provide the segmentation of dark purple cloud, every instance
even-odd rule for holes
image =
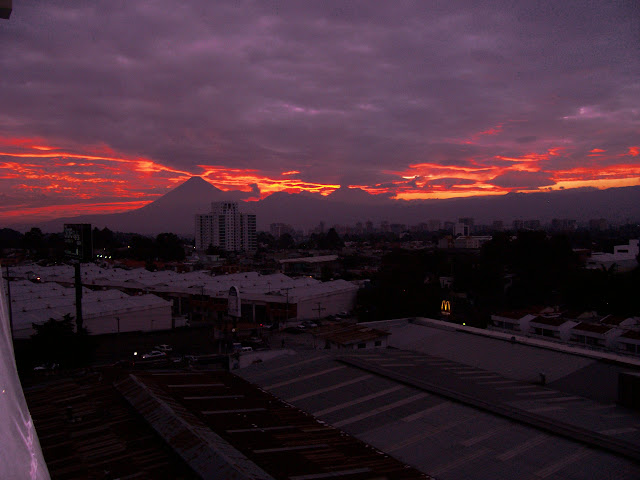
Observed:
[[[539,187],[547,187],[556,184],[553,180],[549,178],[549,175],[543,172],[510,172],[496,177],[488,182],[494,185],[507,188],[529,190],[533,190]]]
[[[637,142],[640,125],[639,11],[635,2],[409,2],[213,2],[206,0],[189,2],[160,1],[16,2],[11,20],[2,24],[0,39],[4,54],[0,58],[0,135],[53,138],[78,144],[106,144],[116,150],[155,159],[176,168],[195,172],[199,164],[258,169],[268,175],[298,169],[302,181],[370,186],[393,181],[413,163],[468,166],[479,158],[488,163],[497,155],[518,156],[568,145],[575,153],[547,162],[550,170],[577,167],[592,148],[622,151]],[[543,175],[511,173],[495,178],[494,185],[547,186]],[[496,134],[483,133],[500,126]]]

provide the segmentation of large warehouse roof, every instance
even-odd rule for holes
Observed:
[[[32,323],[41,324],[52,318],[58,320],[67,314],[75,317],[76,313],[75,304],[75,289],[61,286],[55,283],[34,283],[30,281],[11,281],[11,299],[14,333],[16,337],[28,337],[32,332]],[[129,295],[116,290],[105,290],[93,291],[83,287],[82,300],[83,318],[88,319],[96,317],[107,316],[165,306],[170,303],[155,295]]]
[[[256,272],[247,272],[215,276],[203,271],[184,273],[178,273],[171,271],[163,271],[151,272],[142,268],[128,270],[120,268],[106,268],[91,264],[82,264],[82,280],[84,285],[143,290],[150,292],[185,294],[203,294],[211,296],[226,297],[230,288],[236,285],[245,299],[255,296],[272,295],[271,301],[285,301],[287,290],[290,302],[300,301],[342,291],[353,291],[359,288],[352,283],[342,280],[323,282],[307,277],[293,278],[280,274],[262,275]],[[36,265],[13,267],[11,275],[17,278],[29,278],[35,275],[39,276],[43,282],[58,282],[71,285],[74,279],[74,271],[72,266],[66,265],[43,267]]]
[[[578,395],[570,395],[555,389],[511,379],[497,373],[435,355],[404,350],[386,349],[373,351],[355,351],[349,354],[331,355],[325,352],[301,352],[296,357],[286,356],[239,370],[240,375],[289,403],[308,412],[320,420],[343,430],[438,479],[484,478],[491,479],[532,478],[561,479],[600,478],[632,479],[640,476],[640,468],[631,458],[640,454],[640,433],[637,413],[615,405],[599,403]],[[625,453],[615,453],[616,445],[623,446]],[[463,341],[454,348],[462,350],[466,347]],[[572,428],[555,428],[564,425]]]

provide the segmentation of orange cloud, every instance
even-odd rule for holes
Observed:
[[[32,221],[43,220],[57,217],[83,215],[88,214],[102,214],[118,213],[143,207],[151,202],[151,200],[144,200],[142,201],[116,202],[94,203],[78,203],[35,207],[27,204],[0,207],[0,217],[10,222],[20,222],[27,218]]]
[[[290,178],[273,178],[260,174],[256,169],[232,169],[220,166],[199,165],[204,171],[201,176],[223,190],[239,190],[247,192],[252,191],[250,184],[256,184],[260,190],[262,198],[278,191],[285,191],[291,193],[297,193],[304,191],[319,193],[323,195],[327,195],[340,187],[340,185],[306,182],[298,179]],[[294,171],[281,174],[283,176],[289,176],[294,175]]]
[[[40,138],[0,138],[0,189],[13,203],[0,206],[0,218],[49,217],[86,213],[111,213],[143,206],[193,175],[199,175],[225,191],[261,192],[249,200],[256,200],[278,191],[297,193],[305,191],[328,195],[341,186],[335,184],[300,180],[298,170],[285,171],[278,174],[267,174],[257,169],[228,168],[220,165],[197,165],[190,171],[174,168],[149,158],[122,154],[105,145],[92,145],[85,147],[62,147],[59,143]],[[633,163],[640,154],[640,146],[630,146],[624,151],[610,153],[594,147],[583,158],[594,156],[582,167],[556,170],[560,155],[573,155],[568,147],[554,147],[542,152],[532,152],[521,155],[509,155],[469,157],[458,165],[443,165],[431,162],[414,162],[403,169],[382,171],[389,181],[371,185],[350,185],[371,193],[404,200],[463,197],[478,195],[498,195],[513,191],[536,191],[535,183],[527,189],[492,184],[495,178],[504,176],[524,178],[543,177],[555,182],[554,188],[573,188],[587,186],[603,187],[640,185],[640,166]],[[501,132],[501,125],[479,133],[475,136],[496,135]],[[43,198],[58,205],[36,206]]]

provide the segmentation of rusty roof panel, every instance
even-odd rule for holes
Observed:
[[[208,428],[192,414],[155,384],[142,382],[137,376],[131,374],[128,378],[116,384],[116,387],[131,404],[151,425],[172,448],[203,478],[213,478],[262,479],[267,480],[272,478],[247,458]]]
[[[50,380],[47,385],[26,389],[25,394],[48,468],[52,479],[123,478],[178,478],[186,480],[198,478],[186,464],[170,450],[160,438],[132,410],[106,379],[96,373],[81,378]]]
[[[307,479],[340,478],[351,480],[378,479],[428,479],[428,476],[400,462],[335,428],[318,421],[313,417],[281,401],[267,392],[228,372],[201,372],[202,377],[177,373],[173,375],[145,373],[136,374],[136,381],[185,415],[189,422],[202,423],[274,478],[279,479]],[[196,385],[207,383],[223,383],[226,395],[209,396],[201,394],[201,388]],[[225,412],[220,414],[202,413],[215,411]],[[181,388],[171,387],[167,385],[181,385]]]

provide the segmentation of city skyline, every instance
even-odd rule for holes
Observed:
[[[342,186],[360,189],[384,200],[443,199],[590,187],[599,189],[640,185],[640,84],[638,6],[628,3],[611,5],[542,3],[533,8],[529,2],[460,5],[399,3],[328,4],[318,5],[242,3],[222,6],[204,2],[178,6],[159,1],[132,3],[99,2],[88,6],[56,1],[45,5],[14,5],[12,17],[1,24],[0,40],[7,50],[2,59],[0,134],[0,223],[4,226],[17,222],[87,214],[122,212],[147,205],[196,174],[225,191],[236,191],[234,200],[257,200],[279,191],[328,195]]]

